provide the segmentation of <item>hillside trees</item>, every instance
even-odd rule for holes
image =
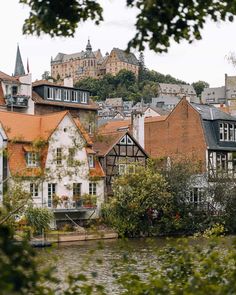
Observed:
[[[100,100],[104,100],[110,97],[123,97],[124,100],[132,100],[136,102],[141,100],[142,97],[145,102],[149,102],[152,97],[156,97],[158,94],[158,83],[169,83],[186,84],[186,82],[177,79],[169,75],[164,75],[153,70],[149,70],[145,68],[142,72],[142,79],[136,78],[132,71],[122,70],[115,76],[108,74],[104,75],[102,79],[94,79],[90,77],[79,81],[75,85],[76,87],[89,90],[94,98]]]

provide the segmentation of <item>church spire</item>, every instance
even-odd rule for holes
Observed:
[[[16,60],[15,65],[14,76],[20,76],[25,75],[25,71],[22,60],[20,51],[19,46],[17,43],[17,49]]]
[[[88,42],[86,47],[86,51],[92,51],[92,47],[90,43],[90,39],[88,37]]]

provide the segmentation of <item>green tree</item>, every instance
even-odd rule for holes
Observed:
[[[192,84],[192,85],[196,92],[197,96],[200,96],[204,89],[204,88],[208,88],[209,87],[209,83],[208,83],[204,81],[198,81],[193,83]]]
[[[50,226],[50,224],[53,220],[54,219],[54,215],[53,213],[50,209],[46,208],[40,208],[29,206],[26,210],[25,215],[27,222],[34,230],[35,233],[37,234],[41,234],[43,230],[48,230]]]
[[[151,210],[163,211],[167,216],[172,209],[172,197],[168,190],[168,185],[164,178],[150,166],[144,167],[139,167],[137,166],[134,173],[124,175],[118,178],[114,181],[113,188],[114,196],[109,203],[104,209],[104,215],[106,219],[112,226],[118,230],[121,235],[129,235],[127,236],[139,235],[141,231],[145,232],[149,230],[152,221]]]
[[[224,21],[233,21],[236,10],[236,0],[227,1],[213,0],[199,0],[195,1],[173,0],[158,1],[154,0],[144,1],[146,0],[126,0],[127,6],[137,10],[136,23],[136,33],[132,40],[128,43],[128,49],[132,48],[136,48],[140,51],[144,50],[146,44],[148,44],[150,49],[159,52],[167,51],[170,46],[172,39],[179,43],[185,39],[190,43],[201,38],[201,31],[205,24],[208,18],[215,22]],[[90,19],[95,21],[95,24],[99,24],[103,19],[102,14],[103,10],[100,4],[95,0],[86,0],[82,1],[74,0],[52,0],[48,1],[36,0],[19,0],[19,3],[27,4],[30,8],[30,15],[25,21],[23,28],[23,32],[27,34],[35,34],[39,35],[44,32],[52,37],[57,36],[74,36],[75,31],[79,23]]]

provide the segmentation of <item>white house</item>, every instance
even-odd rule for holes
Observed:
[[[25,190],[31,193],[34,205],[40,207],[47,207],[52,209],[55,215],[56,219],[60,220],[69,218],[78,219],[94,218],[98,216],[104,199],[104,173],[98,161],[95,157],[91,140],[78,119],[74,119],[67,111],[40,116],[36,116],[12,112],[8,112],[0,111],[0,140],[1,148],[6,147],[8,157],[0,156],[0,170],[1,184],[6,177],[10,177],[9,186],[13,186],[16,178],[20,180]],[[0,186],[1,198],[4,197]]]

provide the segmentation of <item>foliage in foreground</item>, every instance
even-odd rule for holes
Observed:
[[[174,245],[170,245],[158,250],[141,270],[135,267],[136,263],[132,256],[124,256],[124,260],[115,261],[113,266],[114,280],[114,285],[120,290],[119,294],[153,295],[160,294],[184,294],[189,295],[196,294],[203,295],[234,294],[236,289],[236,283],[235,279],[236,271],[236,250],[235,245],[222,245],[222,241],[214,242],[207,244],[203,242],[197,246],[193,246],[187,241],[180,240]],[[12,232],[6,226],[0,226],[0,268],[1,278],[0,282],[1,294],[6,295],[14,295],[19,294],[26,295],[50,295],[54,294],[67,295],[87,295],[94,294],[101,295],[110,294],[106,289],[107,286],[98,284],[81,273],[75,276],[71,275],[68,276],[66,285],[58,280],[55,272],[52,268],[44,269],[39,266],[36,253],[26,242],[18,243],[14,240]]]
[[[159,294],[161,295],[178,294],[195,295],[193,294],[203,295],[207,294],[212,295],[231,294],[235,294],[236,286],[235,276],[236,274],[236,254],[235,245],[233,248],[226,250],[224,245],[219,242],[212,242],[208,245],[191,246],[186,242],[180,240],[178,246],[168,246],[158,251],[156,258],[158,267],[148,267],[146,279],[144,279],[142,274],[135,273],[129,270],[125,274],[120,276],[119,282],[125,290],[121,294],[126,295],[130,294],[143,295],[154,295]]]
[[[233,21],[236,10],[235,0],[228,1],[226,0],[198,0],[194,1],[172,0],[159,1],[153,0],[127,0],[125,5],[137,11],[135,24],[136,30],[135,34],[128,44],[128,48],[136,48],[142,52],[148,43],[150,49],[159,52],[165,52],[170,46],[172,40],[179,42],[186,40],[190,43],[201,38],[201,31],[204,26],[206,21],[210,19],[215,22],[224,21]],[[52,0],[48,1],[36,0],[19,0],[19,2],[28,5],[30,9],[29,17],[25,21],[23,28],[23,33],[40,35],[45,33],[52,37],[59,36],[74,36],[76,29],[80,23],[89,20],[93,20],[98,25],[103,19],[102,13],[103,11],[100,1],[90,0],[79,1],[77,0]]]
[[[42,233],[42,230],[48,230],[50,226],[50,222],[54,219],[54,215],[53,213],[50,209],[46,208],[39,208],[31,206],[29,206],[26,211],[25,213],[26,221],[27,219],[27,224],[33,228],[35,233],[40,234]]]

